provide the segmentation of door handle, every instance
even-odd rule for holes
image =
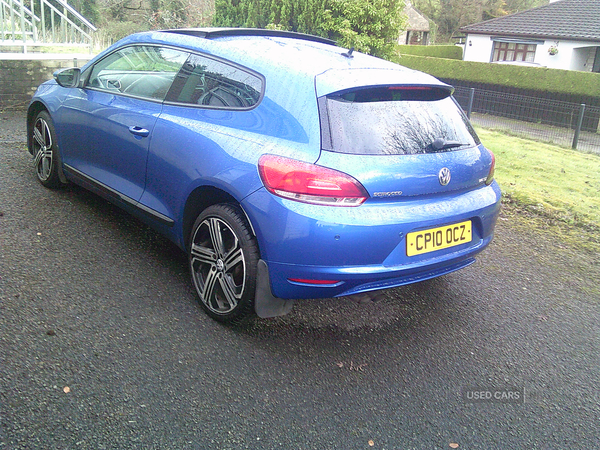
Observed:
[[[149,130],[146,129],[138,126],[132,126],[128,128],[130,132],[131,133],[137,137],[147,137],[149,134]]]

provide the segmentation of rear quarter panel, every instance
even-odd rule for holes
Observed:
[[[284,89],[281,84],[266,79],[266,92],[261,103],[253,109],[246,111],[201,108],[187,105],[165,104],[152,136],[148,161],[146,189],[140,203],[173,219],[180,225],[187,198],[199,186],[211,186],[223,190],[239,201],[263,186],[257,170],[258,159],[265,153],[273,153],[312,163],[318,159],[320,151],[320,133],[317,107],[313,83],[308,81],[292,83],[290,75],[290,86]]]

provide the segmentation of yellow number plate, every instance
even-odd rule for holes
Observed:
[[[472,238],[472,225],[471,221],[466,221],[461,223],[409,233],[406,235],[407,243],[407,256],[413,256],[431,252],[455,246],[466,243],[471,242]]]

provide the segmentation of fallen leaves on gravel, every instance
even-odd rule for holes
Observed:
[[[341,362],[337,362],[336,364],[339,368],[343,368],[345,367],[349,369],[351,371],[364,371],[364,369],[367,365],[366,363],[357,365],[352,361],[350,361],[348,365],[348,363]]]

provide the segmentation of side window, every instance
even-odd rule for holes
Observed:
[[[189,55],[188,53],[168,48],[144,45],[125,47],[111,54],[97,63],[93,68],[86,86],[89,88],[163,101],[176,75]]]
[[[258,75],[244,69],[209,58],[198,55],[191,55],[183,66],[181,71],[177,76],[167,100],[173,102],[190,104],[214,108],[235,109],[248,109],[256,105],[260,100],[263,88],[263,79]]]

